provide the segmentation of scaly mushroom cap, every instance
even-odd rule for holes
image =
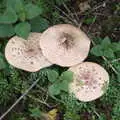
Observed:
[[[67,24],[59,24],[61,25],[56,25],[47,29],[41,36],[40,44],[42,51],[44,55],[48,60],[54,64],[57,64],[61,66],[72,66],[82,62],[88,55],[88,54],[90,47],[90,41],[88,37],[86,36],[84,32],[83,32],[79,29],[71,25]]]
[[[28,40],[24,40],[24,39],[17,36],[14,37],[9,40],[6,46],[5,51],[5,56],[8,62],[15,67],[23,70],[31,72],[35,72],[41,69],[42,68],[47,67],[51,65],[52,65],[43,55],[41,51],[41,48],[39,47],[39,43],[41,35],[41,33],[30,33],[30,36],[29,34]]]
[[[99,65],[95,63],[89,62],[86,62],[82,63],[78,65],[71,67],[69,70],[73,72],[74,74],[73,82],[69,84],[71,85],[69,87],[70,93],[73,93],[77,99],[80,99],[78,100],[86,102],[94,100],[102,96],[104,93],[108,85],[109,81],[109,76],[107,72],[104,68]]]

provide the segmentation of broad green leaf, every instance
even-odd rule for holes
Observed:
[[[103,49],[107,49],[111,44],[110,38],[109,37],[105,37],[102,42],[101,45],[101,46]]]
[[[0,70],[6,68],[6,63],[2,53],[0,53]]]
[[[7,0],[7,4],[6,2],[7,7],[11,7],[14,8],[14,5],[16,0]]]
[[[65,80],[61,82],[60,85],[60,90],[62,90],[66,92],[68,92],[68,90],[69,82]]]
[[[26,17],[25,7],[24,2],[23,0],[7,0],[7,7],[12,7],[15,11],[17,13],[18,17],[20,20],[21,21],[23,21],[21,22],[25,21]]]
[[[31,3],[30,3],[25,6],[25,7],[27,19],[31,19],[35,17],[36,17],[42,13],[42,10],[37,6]]]
[[[96,46],[92,48],[90,52],[92,52],[90,53],[96,56],[103,56],[103,50],[100,45],[96,45]]]
[[[112,49],[108,48],[109,49],[104,50],[104,56],[108,58],[114,58],[115,57],[114,53]]]
[[[113,42],[110,47],[114,52],[120,51],[120,42]]]
[[[7,0],[6,5],[8,7],[12,7],[15,11],[15,7],[18,7],[22,5],[23,4],[24,6],[24,0]]]
[[[62,73],[59,79],[61,80],[65,80],[69,82],[71,82],[73,79],[73,72],[71,71],[66,71]]]
[[[49,27],[49,21],[39,16],[35,18],[30,21],[32,31],[35,32],[42,32]]]
[[[59,95],[60,93],[60,88],[59,84],[54,84],[50,86],[49,85],[48,91],[50,95],[54,96],[55,95]]]
[[[17,13],[19,13],[25,11],[25,9],[24,4],[22,0],[15,0],[14,4],[14,8]]]
[[[58,72],[54,71],[56,70],[51,70],[49,71],[48,71],[47,75],[48,79],[50,82],[54,82],[58,79],[59,75]]]
[[[15,33],[19,36],[25,39],[27,39],[28,36],[30,32],[31,28],[30,24],[27,22],[22,22],[18,24],[15,26]]]
[[[10,24],[0,24],[0,37],[10,37],[14,35],[16,33],[14,31],[14,27]]]
[[[14,8],[17,13],[20,20],[20,21],[24,22],[26,18],[26,13],[24,3],[22,0],[15,0],[14,7]]]
[[[5,12],[1,17],[0,15],[0,23],[4,24],[8,24],[15,23],[17,21],[17,17],[16,12],[12,9],[14,8],[8,7]]]
[[[30,109],[31,114],[29,115],[32,117],[36,118],[40,118],[41,116],[41,112],[39,108],[32,108],[34,109]]]

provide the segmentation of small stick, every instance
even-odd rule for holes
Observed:
[[[77,23],[75,19],[73,19],[66,13],[61,9],[59,7],[55,6],[55,8],[61,12],[62,12],[62,15],[63,13],[66,17],[67,18],[75,24],[77,25]]]

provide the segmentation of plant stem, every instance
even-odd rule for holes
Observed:
[[[111,63],[117,62],[120,61],[120,58],[119,58],[112,60]]]
[[[46,102],[34,97],[30,95],[27,96],[35,101],[45,105],[50,108],[52,107],[47,103]]]

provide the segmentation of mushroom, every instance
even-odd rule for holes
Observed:
[[[90,47],[90,40],[85,33],[80,30],[80,29],[68,24],[59,24],[61,25],[56,25],[47,29],[41,36],[40,44],[42,51],[44,55],[51,63],[60,65],[61,66],[72,66],[82,62],[88,55],[88,54]]]
[[[95,63],[89,62],[84,62],[82,63],[77,65],[70,68],[68,69],[74,73],[73,81],[70,83],[69,88],[70,93],[73,93],[77,99],[79,99],[81,101],[86,102],[94,100],[100,97],[104,94],[109,82],[109,76],[106,70],[101,66]]]
[[[41,33],[30,33],[29,38],[28,36],[28,40],[24,40],[24,39],[17,36],[12,37],[8,42],[5,49],[5,56],[8,62],[15,67],[23,70],[31,72],[35,72],[41,69],[42,68],[47,67],[51,65],[52,65],[43,55],[41,51],[41,48],[39,46],[39,42],[41,35]]]

